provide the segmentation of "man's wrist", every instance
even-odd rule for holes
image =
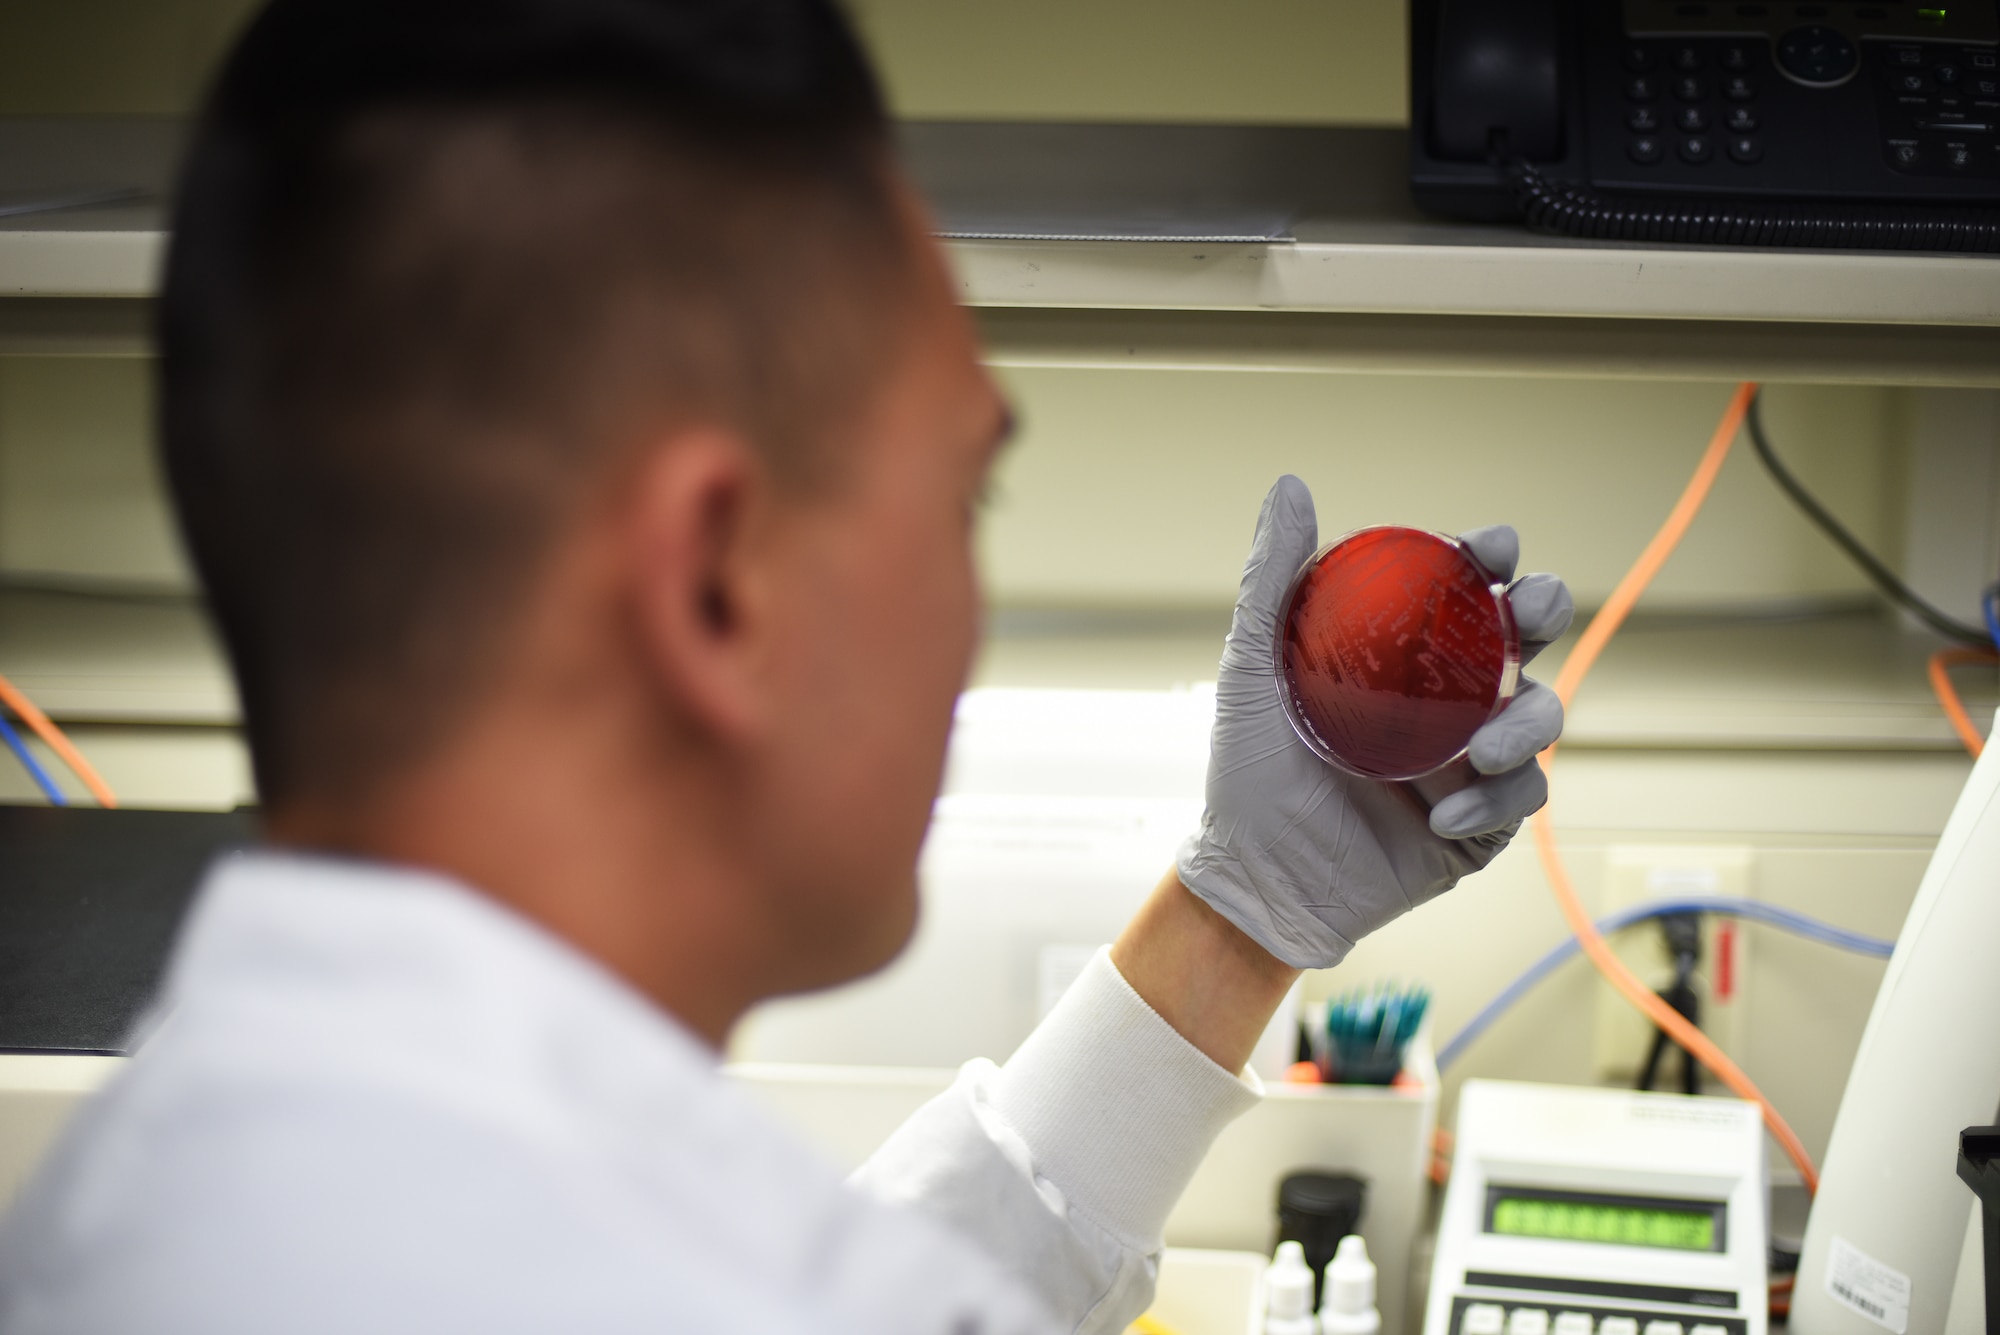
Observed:
[[[1112,947],[1112,961],[1135,992],[1192,1045],[1230,1072],[1240,1071],[1299,971],[1279,960],[1188,889],[1170,871]]]

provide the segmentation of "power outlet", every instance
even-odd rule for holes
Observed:
[[[1614,846],[1609,850],[1601,917],[1644,903],[1695,896],[1753,897],[1754,850],[1737,847]],[[1742,1036],[1747,1033],[1747,940],[1738,920],[1711,914],[1703,917],[1703,957],[1693,982],[1700,999],[1701,1028],[1732,1058],[1741,1058]],[[1630,1083],[1642,1068],[1652,1040],[1653,1025],[1608,984],[1600,981],[1596,1010],[1595,1068],[1600,1083]],[[1658,924],[1647,922],[1630,927],[1611,940],[1613,949],[1642,980],[1657,990],[1673,980],[1673,962]],[[1656,1088],[1678,1088],[1678,1054],[1666,1062],[1672,1077],[1656,1081]]]

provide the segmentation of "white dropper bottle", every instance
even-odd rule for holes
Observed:
[[[1368,1255],[1365,1242],[1359,1234],[1349,1234],[1340,1241],[1334,1257],[1326,1267],[1319,1318],[1323,1335],[1379,1335],[1382,1317],[1376,1305],[1377,1268]]]
[[[1319,1327],[1312,1313],[1314,1278],[1312,1269],[1305,1260],[1302,1244],[1297,1241],[1285,1241],[1280,1244],[1265,1277],[1266,1305],[1265,1335],[1318,1335]]]

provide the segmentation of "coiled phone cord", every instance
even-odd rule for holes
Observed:
[[[2000,210],[1816,203],[1811,205],[1606,199],[1591,189],[1551,180],[1532,164],[1510,156],[1500,161],[1527,226],[1542,233],[1585,239],[1755,246],[1982,252],[2000,251]]]

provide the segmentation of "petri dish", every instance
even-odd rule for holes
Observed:
[[[1520,641],[1503,586],[1458,539],[1408,527],[1384,526],[1357,530],[1321,548],[1300,570],[1286,598],[1274,649],[1278,691],[1292,726],[1311,749],[1326,761],[1361,778],[1407,782],[1439,771],[1462,758],[1473,734],[1511,700],[1520,680]]]

